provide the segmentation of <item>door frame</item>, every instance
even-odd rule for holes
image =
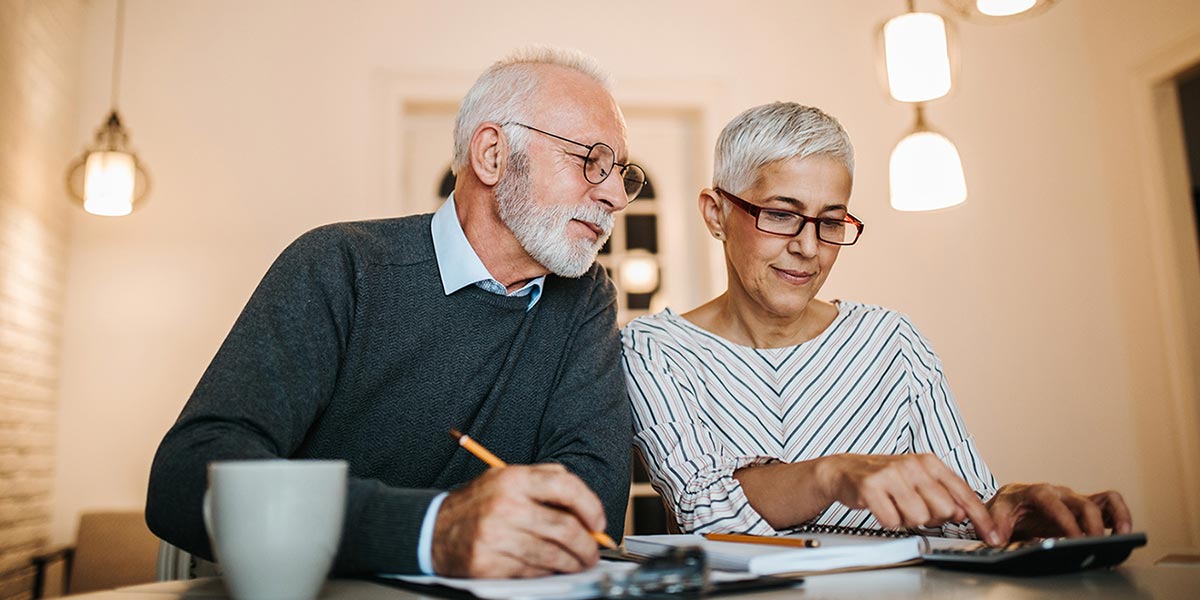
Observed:
[[[1170,410],[1174,418],[1175,441],[1180,470],[1182,497],[1188,510],[1183,514],[1193,545],[1200,544],[1200,372],[1200,249],[1193,212],[1189,171],[1176,80],[1183,74],[1200,66],[1200,35],[1195,35],[1161,50],[1132,73],[1134,100],[1134,124],[1138,133],[1137,141],[1142,170],[1143,204],[1151,230],[1149,236],[1155,298],[1160,314]]]

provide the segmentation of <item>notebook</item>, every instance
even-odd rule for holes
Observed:
[[[704,548],[713,568],[764,575],[887,567],[922,559],[927,563],[941,568],[1013,575],[1039,575],[1071,572],[1118,565],[1135,549],[1147,543],[1145,533],[1117,534],[1077,538],[1048,538],[1012,543],[1000,548],[991,548],[977,540],[935,537],[898,531],[815,525],[804,525],[803,532],[779,537],[818,540],[819,548],[794,548],[757,544],[712,541],[696,535],[668,536],[627,536],[625,542],[628,553],[647,556],[658,554],[672,547],[694,545]]]
[[[645,578],[637,578],[639,565],[633,562],[601,560],[596,566],[584,572],[523,579],[475,579],[387,574],[378,575],[372,580],[387,584],[394,584],[421,592],[458,597],[471,597],[483,600],[583,600],[612,597],[627,597],[620,593],[635,578],[646,584]],[[705,595],[716,595],[791,586],[800,582],[795,580],[777,580],[773,578],[761,578],[749,573],[709,572],[704,568]],[[676,572],[662,574],[668,578]],[[640,594],[651,598],[655,594]]]
[[[481,599],[496,600],[519,598],[532,599],[560,599],[564,600],[597,598],[602,595],[600,584],[605,576],[634,570],[637,565],[632,563],[601,561],[597,566],[585,572],[526,579],[467,579],[430,576],[380,575],[381,578],[398,580],[406,583],[424,586],[450,588]]]
[[[713,569],[746,572],[759,575],[797,573],[892,566],[921,558],[921,537],[893,537],[828,533],[805,533],[781,536],[817,540],[821,546],[814,548],[796,548],[768,545],[708,540],[699,535],[634,535],[625,537],[626,552],[640,556],[655,556],[676,547],[697,546],[703,548]]]

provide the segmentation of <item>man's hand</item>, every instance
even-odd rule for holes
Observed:
[[[590,536],[590,531],[604,531],[606,523],[603,507],[596,495],[577,477],[558,464],[541,464],[530,466],[512,466],[487,471],[468,485],[447,495],[436,518],[432,542],[433,571],[442,576],[499,578],[544,576],[549,574],[577,572],[595,565],[599,557],[596,541]]]
[[[1003,539],[1000,543],[1006,543],[1010,539],[1027,539],[1037,537],[1074,537],[1103,535],[1106,526],[1118,534],[1129,533],[1132,529],[1131,515],[1121,495],[1113,490],[1085,496],[1077,493],[1068,488],[1043,483],[1035,484],[1011,483],[1003,486],[986,505]]]
[[[827,484],[834,499],[851,508],[868,509],[883,526],[888,528],[936,526],[949,522],[958,522],[970,518],[980,538],[995,544],[1003,543],[998,537],[992,516],[969,486],[933,454],[878,455],[842,454],[827,457],[818,471]]]

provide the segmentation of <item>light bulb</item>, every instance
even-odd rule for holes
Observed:
[[[132,210],[136,174],[134,157],[128,153],[113,151],[97,151],[89,154],[86,161],[84,187],[84,207],[87,212],[102,216],[127,216]]]
[[[906,211],[920,211],[940,209],[960,204],[966,200],[967,190],[962,164],[956,147],[949,139],[938,133],[930,131],[917,131],[903,138],[892,151],[890,162],[891,206],[897,210]]]
[[[893,18],[884,25],[883,31],[886,67],[890,94],[897,100],[905,102],[923,102],[939,98],[947,94],[951,88],[951,71],[945,21],[939,15],[931,13],[908,13]]]

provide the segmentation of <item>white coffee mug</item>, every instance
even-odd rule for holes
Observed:
[[[333,562],[341,537],[347,485],[347,462],[339,460],[278,460],[215,461],[208,466],[209,486],[204,498],[204,518],[210,540],[231,597],[237,600],[311,600],[317,597]]]

